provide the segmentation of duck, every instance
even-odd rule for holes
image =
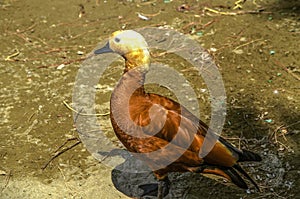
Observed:
[[[145,92],[145,83],[146,75],[149,70],[151,57],[148,45],[143,36],[135,30],[120,30],[112,33],[109,37],[106,45],[101,48],[94,51],[94,55],[109,53],[116,53],[123,57],[125,62],[124,72],[114,89],[111,95],[110,104],[110,118],[114,132],[125,148],[149,167],[158,181],[157,187],[149,186],[141,186],[144,191],[144,195],[156,195],[159,199],[164,197],[168,193],[164,190],[169,188],[171,183],[167,175],[172,172],[190,172],[204,174],[209,174],[221,177],[243,189],[248,189],[248,185],[243,178],[245,178],[252,183],[257,190],[260,190],[258,185],[240,165],[240,162],[251,161],[262,161],[260,155],[251,151],[237,148],[220,136],[216,140],[211,150],[203,157],[199,155],[205,139],[211,139],[209,135],[215,135],[208,133],[209,127],[186,108],[174,100],[158,94]]]

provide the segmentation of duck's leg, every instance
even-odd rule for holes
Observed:
[[[156,183],[150,183],[148,184],[143,184],[138,186],[139,188],[143,190],[143,192],[140,196],[140,197],[149,196],[157,196],[158,188],[158,184]]]
[[[163,186],[162,181],[159,181],[158,188],[157,198],[159,199],[163,199]]]
[[[157,198],[159,199],[163,199],[163,197],[167,195],[169,192],[170,185],[170,181],[169,181],[168,177],[163,178],[165,179],[159,180],[158,189]]]
[[[139,188],[143,190],[141,197],[146,196],[157,196],[158,199],[163,199],[163,197],[167,195],[169,192],[170,185],[170,181],[169,181],[168,177],[166,177],[163,179],[158,180],[158,183],[154,183],[139,185]]]

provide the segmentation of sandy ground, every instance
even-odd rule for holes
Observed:
[[[93,158],[84,145],[81,143],[64,152],[42,169],[56,152],[70,147],[77,142],[78,134],[74,125],[72,111],[65,106],[63,100],[72,105],[72,91],[78,70],[86,55],[113,31],[121,29],[131,29],[148,26],[167,26],[190,35],[211,53],[219,67],[223,77],[227,95],[227,113],[224,136],[230,138],[238,146],[259,152],[264,159],[261,163],[244,165],[250,173],[257,181],[264,192],[249,194],[233,186],[226,186],[204,177],[185,175],[176,175],[172,177],[176,189],[184,186],[185,198],[300,198],[299,189],[299,143],[300,75],[299,48],[300,14],[299,1],[272,0],[262,1],[247,1],[241,10],[233,10],[234,1],[173,1],[169,3],[158,1],[80,1],[76,1],[0,0],[0,87],[0,109],[2,116],[0,120],[0,198],[127,198],[112,181],[111,168]],[[111,89],[122,72],[121,66],[106,72],[106,79],[101,80],[106,89],[97,88],[98,111],[107,112]],[[181,70],[194,85],[200,96],[198,100],[205,107],[209,107],[208,93],[200,93],[204,87],[193,73],[178,65],[179,61],[175,58],[166,56],[155,58],[166,62]],[[98,117],[105,125],[108,137],[118,144],[113,135],[108,116]],[[202,120],[209,121],[209,109],[203,111]],[[152,19],[145,21],[138,17],[136,11]],[[215,13],[203,10],[207,7],[224,12]],[[172,95],[162,90],[167,96]],[[246,11],[255,11],[250,14]]]

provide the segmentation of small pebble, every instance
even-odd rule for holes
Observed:
[[[146,21],[149,20],[150,20],[150,18],[143,15],[139,13],[137,13],[139,18]]]
[[[7,174],[4,170],[0,170],[0,175],[7,175]]]
[[[212,47],[211,49],[210,47],[210,51],[215,52],[217,51],[217,49]]]
[[[268,119],[264,120],[265,122],[270,123],[274,120],[271,119]]]
[[[247,41],[246,37],[242,37],[241,36],[240,41],[244,42]]]
[[[281,144],[278,149],[278,151],[284,151],[285,149]]]
[[[77,55],[83,55],[84,53],[85,52],[79,51],[77,51]]]
[[[200,36],[198,37],[203,36],[203,32],[201,31],[199,32],[197,32],[197,36]]]
[[[270,50],[269,54],[270,52],[270,55],[274,55],[275,53],[275,51],[274,50]]]
[[[60,70],[64,68],[65,66],[65,64],[62,64],[58,66],[57,69]]]
[[[232,51],[234,52],[234,53],[239,55],[244,53],[245,52],[241,49],[236,49]]]

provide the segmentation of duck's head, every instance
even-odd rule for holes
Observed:
[[[111,34],[107,43],[105,46],[95,51],[94,50],[94,54],[100,54],[114,52],[112,53],[117,53],[125,58],[125,72],[134,68],[138,69],[142,69],[143,71],[147,71],[149,66],[150,60],[150,55],[148,50],[148,46],[143,36],[137,32],[132,30],[125,30],[123,31],[117,31]]]

